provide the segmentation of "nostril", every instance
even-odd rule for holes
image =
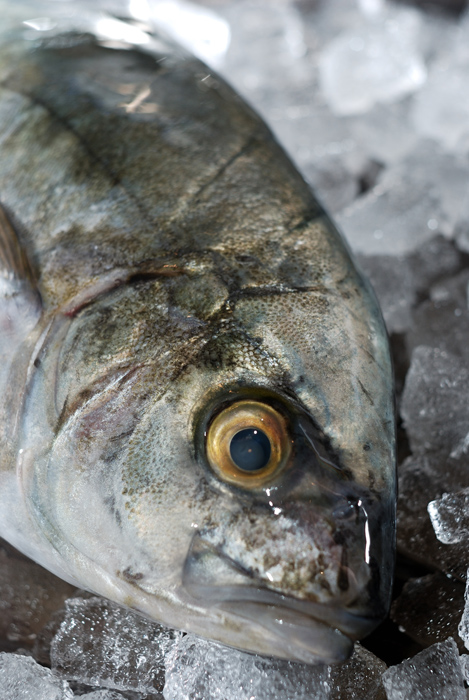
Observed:
[[[353,520],[356,516],[356,503],[349,500],[348,501],[337,506],[333,511],[332,515],[335,520],[346,521]]]

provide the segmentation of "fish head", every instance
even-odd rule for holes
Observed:
[[[313,663],[342,661],[350,655],[354,641],[372,631],[387,612],[392,580],[395,518],[394,433],[390,362],[381,320],[373,298],[354,271],[349,272],[349,287],[359,291],[339,294],[335,285],[311,290],[265,289],[260,293],[247,293],[217,307],[227,290],[222,290],[208,317],[193,303],[201,289],[217,290],[217,280],[206,269],[199,279],[144,281],[111,292],[74,315],[55,343],[60,349],[54,372],[58,382],[54,401],[62,407],[60,423],[41,472],[36,459],[31,499],[45,534],[61,554],[75,582],[165,623],[246,650]],[[93,364],[94,342],[101,363],[105,346],[122,362],[115,343],[136,344],[123,366],[86,380],[91,389],[72,389]],[[178,310],[168,324],[168,299],[180,288]],[[164,323],[166,331],[155,340],[154,328]],[[46,358],[37,371],[47,377]],[[91,346],[80,344],[82,338],[93,339]]]

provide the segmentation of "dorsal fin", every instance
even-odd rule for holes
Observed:
[[[5,209],[0,202],[0,354],[12,352],[16,345],[21,342],[36,324],[41,314],[41,301],[29,260],[16,231]]]

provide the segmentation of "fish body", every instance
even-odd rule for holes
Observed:
[[[101,19],[81,31],[13,26],[1,37],[0,60],[0,535],[65,580],[128,606],[153,619],[245,650],[314,663],[341,661],[350,655],[354,640],[368,634],[384,616],[390,601],[395,537],[395,463],[392,371],[385,329],[374,295],[357,270],[339,233],[264,123],[221,78],[199,61],[130,24],[108,17],[122,29],[120,41],[107,37]]]

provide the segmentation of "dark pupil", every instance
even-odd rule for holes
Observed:
[[[251,472],[260,470],[264,468],[270,460],[271,450],[270,442],[265,433],[257,429],[245,429],[235,434],[230,443],[230,453],[233,461],[239,469]]]

